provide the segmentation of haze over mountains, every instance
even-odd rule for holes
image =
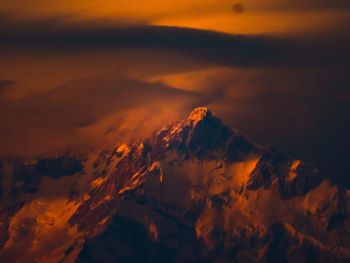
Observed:
[[[193,110],[186,119],[172,122],[143,140],[121,145],[113,145],[99,153],[91,151],[81,155],[53,156],[27,161],[0,161],[0,176],[2,200],[0,209],[0,262],[348,262],[350,258],[350,191],[331,182],[312,166],[300,160],[295,160],[271,147],[264,147],[257,145],[240,133],[225,126],[218,117],[204,106]]]
[[[171,120],[184,117],[187,112],[199,105],[206,105],[219,114],[229,127],[237,127],[260,143],[274,145],[291,155],[312,163],[333,180],[350,185],[348,170],[350,125],[345,121],[350,113],[349,72],[350,65],[349,38],[350,5],[347,0],[267,0],[220,0],[182,0],[175,1],[145,0],[123,1],[95,0],[73,1],[12,0],[0,2],[0,158],[35,158],[40,155],[63,154],[71,150],[126,142],[129,137],[141,139],[148,136],[150,131]],[[143,126],[143,119],[150,120]]]

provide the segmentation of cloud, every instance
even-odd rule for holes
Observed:
[[[240,14],[244,12],[245,10],[245,5],[241,3],[236,3],[232,5],[232,10],[236,13]]]
[[[303,39],[292,37],[281,37],[265,35],[236,35],[190,28],[163,26],[108,26],[88,24],[66,25],[58,19],[52,19],[47,23],[41,22],[12,26],[7,25],[0,27],[0,34],[1,38],[0,49],[14,51],[19,50],[31,52],[63,53],[90,52],[96,50],[138,49],[151,50],[164,50],[207,61],[215,64],[236,67],[320,67],[349,66],[350,62],[350,53],[347,47],[350,42],[350,38],[343,35],[343,45],[338,41],[337,32],[327,37],[303,36]]]
[[[205,104],[212,108],[232,127],[238,127],[258,142],[274,144],[293,156],[305,158],[323,167],[326,172],[344,175],[346,170],[349,126],[345,119],[350,114],[348,97],[350,81],[347,75],[350,61],[349,38],[345,33],[346,28],[341,28],[329,35],[307,35],[286,37],[246,35],[233,35],[205,30],[176,27],[138,25],[118,27],[107,27],[100,24],[90,24],[67,26],[58,20],[48,23],[36,23],[13,26],[0,26],[0,51],[7,56],[2,68],[3,78],[16,80],[16,88],[24,90],[20,97],[0,99],[0,156],[15,157],[59,152],[112,144],[133,138],[139,138],[169,121],[184,117],[193,107]],[[182,83],[161,82],[160,80],[178,74],[189,74]],[[208,75],[195,75],[207,69]],[[219,66],[219,71],[212,73],[212,69]],[[115,73],[97,75],[102,72],[117,72]],[[24,85],[30,86],[25,94]]]
[[[0,94],[4,91],[9,87],[15,84],[16,83],[12,80],[0,80]]]
[[[174,27],[154,26],[115,27],[103,28],[97,27],[69,28],[61,28],[60,24],[48,26],[48,28],[36,27],[36,23],[22,28],[3,28],[0,32],[1,39],[0,48],[12,50],[23,50],[55,52],[78,52],[102,49],[149,49],[168,50],[174,52],[184,53],[189,56],[206,59],[214,62],[235,65],[239,66],[244,65],[255,66],[261,64],[272,64],[282,60],[287,54],[287,42],[277,38],[249,35],[232,35],[211,31]]]
[[[49,91],[35,93],[31,95],[15,99],[2,99],[0,105],[0,142],[2,146],[0,150],[0,156],[42,154],[53,150],[71,148],[82,146],[95,146],[106,141],[105,135],[109,133],[108,129],[112,124],[117,131],[123,124],[127,113],[129,122],[122,138],[121,134],[117,134],[111,139],[113,143],[125,140],[137,126],[139,137],[153,130],[156,125],[160,125],[164,121],[170,121],[173,116],[162,116],[162,109],[167,110],[175,108],[179,105],[183,105],[200,97],[198,93],[174,89],[161,84],[152,84],[144,83],[121,76],[110,74],[71,81]],[[148,120],[152,125],[144,121],[144,117],[152,111],[153,117]],[[139,116],[129,114],[133,111]],[[88,130],[94,125],[94,130]],[[158,116],[164,119],[157,120]]]
[[[340,9],[344,11],[350,9],[350,5],[349,1],[345,0],[311,0],[307,1],[301,0],[292,0],[288,1],[276,1],[269,3],[266,4],[266,8],[272,10],[295,11],[306,11],[325,10]]]

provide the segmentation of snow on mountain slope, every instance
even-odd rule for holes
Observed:
[[[291,160],[285,155],[270,147],[257,146],[241,134],[228,128],[204,106],[194,110],[187,119],[173,122],[142,141],[105,150],[96,157],[90,156],[81,161],[82,171],[75,171],[74,175],[60,179],[54,178],[62,191],[59,198],[48,197],[42,190],[7,218],[8,235],[2,249],[0,259],[11,261],[25,258],[26,262],[247,262],[347,262],[350,258],[350,247],[349,192],[321,177],[317,170],[300,160]],[[41,179],[40,189],[44,189],[48,179]]]

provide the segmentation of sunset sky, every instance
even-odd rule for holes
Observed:
[[[4,158],[19,158],[99,147],[142,137],[172,120],[186,116],[191,109],[205,104],[231,127],[239,130],[260,144],[271,144],[289,154],[307,160],[336,180],[350,183],[348,165],[350,142],[349,138],[350,90],[350,57],[349,44],[350,0],[250,0],[238,2],[225,0],[147,1],[143,0],[121,1],[93,0],[2,0],[0,6],[0,155]]]

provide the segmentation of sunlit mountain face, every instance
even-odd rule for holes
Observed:
[[[350,2],[346,0],[260,0],[238,1],[190,0],[184,1],[36,0],[5,0],[0,2],[0,262],[350,262],[349,236],[350,184],[349,170],[350,62],[349,39]]]

